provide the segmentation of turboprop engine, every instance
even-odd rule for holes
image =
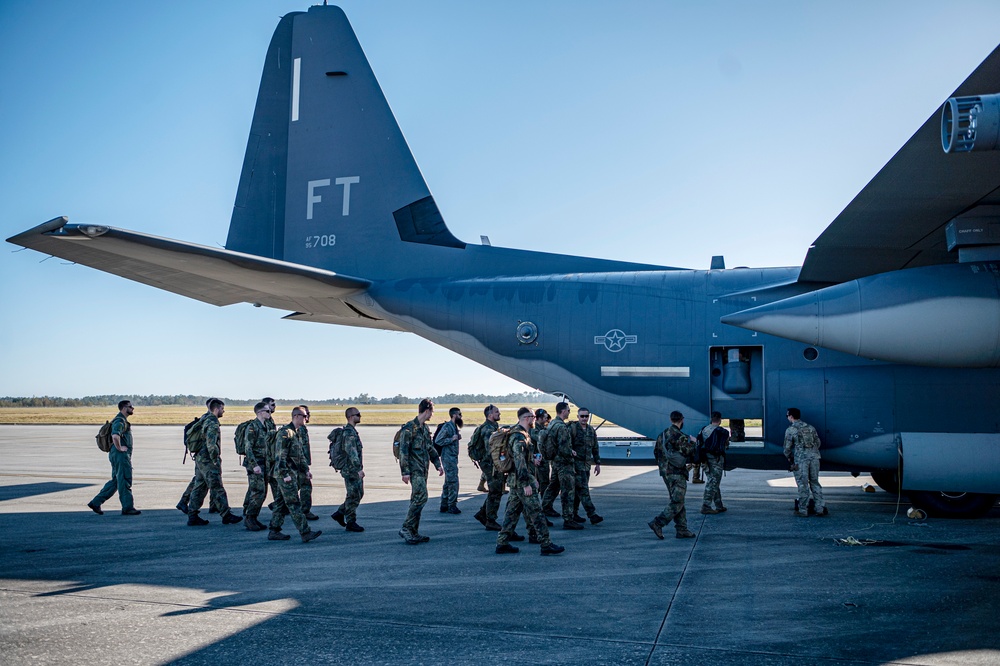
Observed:
[[[720,320],[726,324],[876,360],[903,364],[963,368],[1000,368],[1000,263],[973,263],[908,269],[861,278],[724,316]]]

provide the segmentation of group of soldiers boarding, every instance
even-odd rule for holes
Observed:
[[[588,408],[579,408],[576,421],[570,421],[570,405],[560,401],[555,407],[555,419],[544,409],[519,408],[515,426],[500,426],[501,410],[492,404],[484,408],[485,421],[475,429],[466,451],[487,482],[487,498],[473,517],[488,531],[496,531],[496,554],[519,553],[512,543],[526,540],[515,529],[523,514],[529,543],[540,545],[540,555],[554,555],[566,550],[550,540],[551,518],[561,518],[563,530],[583,530],[587,521],[596,526],[602,522],[590,495],[589,476],[601,473],[600,451]],[[224,525],[242,523],[248,531],[267,531],[268,540],[289,540],[282,527],[288,515],[305,543],[322,535],[309,524],[320,517],[312,512],[312,460],[308,427],[310,412],[305,404],[292,409],[290,423],[279,428],[274,421],[275,401],[266,397],[254,406],[255,418],[239,425],[235,442],[249,480],[241,516],[232,512],[222,480],[220,419],[225,413],[225,402],[214,397],[206,402],[207,413],[185,426],[185,444],[195,463],[195,474],[176,507],[186,515],[188,526],[203,526],[210,522],[198,515],[208,495],[211,513],[219,513]],[[706,483],[701,514],[725,513],[720,488],[729,436],[717,411],[696,438],[683,433],[684,415],[674,410],[670,415],[671,425],[655,440],[654,455],[669,496],[669,504],[647,524],[658,538],[663,539],[663,528],[673,521],[677,538],[694,538],[687,524],[685,500],[689,469],[696,463],[705,468]],[[427,478],[431,463],[445,479],[441,500],[441,513],[462,514],[458,506],[458,450],[463,422],[460,408],[454,408],[432,438],[427,424],[435,411],[432,400],[421,400],[416,417],[402,426],[397,434],[401,480],[411,488],[410,502],[399,536],[410,546],[431,541],[419,531],[422,511],[428,500]],[[357,510],[364,493],[363,446],[356,427],[361,422],[361,411],[353,406],[345,411],[346,424],[330,433],[331,462],[344,479],[347,496],[331,517],[349,532],[364,532],[357,520]],[[799,409],[789,408],[784,448],[799,487],[796,515],[828,515],[818,478],[820,444],[816,429],[802,421]],[[113,477],[87,506],[102,515],[101,505],[118,492],[124,515],[139,515],[131,494],[131,403],[123,400],[111,425],[112,446],[109,453]],[[270,522],[266,525],[257,519],[270,489],[272,498]],[[505,485],[510,489],[502,524],[497,520]],[[561,513],[553,506],[557,497],[561,498]]]

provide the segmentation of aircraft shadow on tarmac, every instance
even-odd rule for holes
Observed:
[[[797,520],[791,517],[792,489],[769,489],[766,494],[730,486],[727,515],[699,515],[701,486],[689,489],[688,520],[698,539],[657,541],[645,524],[666,502],[653,470],[593,490],[593,497],[606,522],[579,532],[562,531],[557,520],[551,536],[568,550],[559,557],[539,557],[537,547],[522,542],[520,555],[494,555],[495,534],[482,529],[472,516],[485,497],[477,494],[461,499],[462,516],[440,514],[433,494],[424,511],[420,531],[432,537],[431,543],[407,547],[396,534],[406,511],[406,501],[363,501],[358,515],[367,532],[350,535],[328,517],[335,505],[318,505],[320,539],[302,545],[289,519],[284,525],[292,540],[277,543],[211,516],[208,527],[188,527],[177,510],[144,510],[141,518],[85,512],[0,514],[4,579],[61,582],[68,587],[32,596],[95,604],[115,597],[113,586],[141,586],[139,603],[156,604],[148,631],[155,634],[160,621],[194,616],[217,637],[192,650],[163,653],[162,663],[255,661],[489,663],[497,658],[580,663],[730,663],[789,664],[833,660],[842,663],[922,662],[913,655],[995,654],[1000,638],[991,628],[1000,581],[994,569],[1000,550],[993,539],[1000,511],[976,521],[944,521],[925,529],[889,523],[893,511],[884,494],[861,494],[854,488],[830,488],[827,500],[838,509],[827,519]],[[836,545],[832,537],[851,534],[897,547],[853,548]],[[282,611],[253,610],[255,605],[287,601]],[[515,613],[510,609],[534,604],[531,612]],[[238,504],[236,485],[229,496]]]
[[[78,488],[87,487],[92,484],[50,482],[22,484],[7,486],[0,486],[0,501],[3,501],[59,492]]]

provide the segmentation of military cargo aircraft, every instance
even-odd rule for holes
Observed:
[[[660,433],[671,410],[681,410],[691,425],[706,422],[713,409],[734,420],[761,420],[760,434],[732,445],[727,465],[778,470],[787,464],[782,454],[786,407],[797,406],[822,435],[824,470],[868,471],[886,489],[906,491],[914,502],[943,515],[977,515],[990,510],[1000,492],[1000,225],[1000,49],[994,51],[926,122],[809,248],[803,267],[726,269],[720,256],[704,271],[469,244],[449,232],[345,14],[337,7],[320,6],[281,18],[267,52],[225,250],[59,217],[10,238],[9,242],[218,306],[243,303],[289,311],[286,319],[411,332],[542,391],[561,394],[648,438]]]

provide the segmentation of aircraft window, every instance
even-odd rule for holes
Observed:
[[[815,361],[818,357],[819,353],[818,350],[812,347],[807,347],[803,352],[803,357],[808,361]]]

